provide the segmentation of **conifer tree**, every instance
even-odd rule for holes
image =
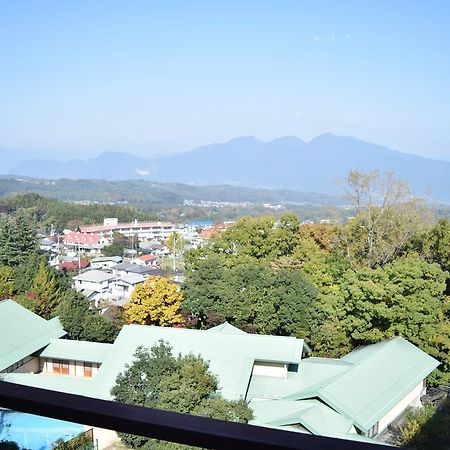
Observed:
[[[17,267],[25,264],[38,253],[38,249],[35,231],[31,220],[25,214],[16,214],[18,215],[8,217],[0,221],[0,265],[5,265],[11,267]]]
[[[47,265],[44,258],[41,258],[38,271],[34,280],[31,290],[28,294],[36,303],[35,312],[45,318],[49,318],[53,315],[60,300],[61,293],[59,287],[56,276],[51,269]]]

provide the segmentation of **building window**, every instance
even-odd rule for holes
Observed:
[[[54,373],[58,373],[64,375],[69,375],[69,363],[68,361],[60,360],[53,360],[53,371]]]
[[[92,377],[92,363],[84,362],[84,377]]]

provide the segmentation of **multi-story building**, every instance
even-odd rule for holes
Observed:
[[[138,241],[163,241],[167,239],[171,233],[179,231],[179,227],[173,223],[165,222],[139,222],[136,220],[130,223],[119,223],[117,218],[105,218],[103,225],[94,225],[81,227],[81,232],[89,234],[98,234],[111,237],[114,232],[118,232],[124,235],[135,239]]]

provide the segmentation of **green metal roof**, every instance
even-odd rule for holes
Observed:
[[[255,418],[252,423],[258,424],[259,423],[278,426],[300,424],[312,433],[318,435],[338,437],[344,435],[352,430],[353,424],[351,420],[343,416],[317,400],[289,401],[291,400],[269,400],[267,401],[253,401],[248,405],[252,408]]]
[[[312,397],[316,395],[318,390],[323,384],[349,369],[352,365],[346,362],[336,359],[314,358],[307,358],[300,361],[297,372],[288,372],[286,378],[281,378],[262,376],[257,375],[253,376],[248,390],[247,399],[258,398],[262,398],[267,399],[274,398],[290,400],[297,400]]]
[[[352,368],[320,388],[318,392],[320,398],[334,409],[350,417],[361,431],[367,431],[438,366],[439,362],[418,348],[401,337],[398,337],[376,346],[376,351],[368,353],[367,357],[355,364]]]
[[[223,396],[228,399],[235,399],[244,398],[250,381],[254,360],[300,363],[303,347],[303,340],[292,337],[282,337],[242,333],[234,334],[187,329],[136,325],[128,325],[123,327],[114,344],[114,348],[108,355],[95,378],[97,382],[96,396],[102,398],[109,398],[111,389],[115,384],[117,375],[125,369],[125,364],[132,362],[135,351],[138,346],[143,345],[150,347],[162,339],[168,342],[172,347],[175,354],[197,354],[209,362],[211,372],[218,376],[220,391]]]
[[[109,344],[83,341],[78,341],[62,339],[52,339],[47,347],[43,351],[40,356],[42,357],[63,359],[68,360],[92,362],[101,363],[105,360],[110,350],[113,346],[113,344]]]
[[[0,328],[0,372],[24,358],[42,349],[49,343],[52,338],[59,338],[66,334],[57,318],[48,321],[40,317],[10,299],[0,301],[0,317],[7,319],[2,321]]]
[[[85,396],[92,398],[95,384],[95,378],[87,378],[71,376],[60,376],[44,373],[37,374],[21,373],[0,374],[0,380],[35,387]]]

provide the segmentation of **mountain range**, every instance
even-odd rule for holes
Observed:
[[[95,179],[116,180],[141,179],[159,182],[172,182],[199,185],[211,185],[224,184],[257,188],[280,189],[336,194],[340,192],[338,180],[343,178],[349,170],[355,169],[367,171],[377,169],[381,171],[393,170],[410,184],[418,194],[425,194],[443,202],[450,202],[450,162],[435,160],[396,151],[355,138],[323,134],[308,142],[289,136],[263,143],[254,137],[240,137],[227,142],[207,145],[186,152],[160,158],[147,158],[120,152],[104,152],[94,158],[65,161],[52,158],[24,159],[2,170],[3,174],[52,179]]]

